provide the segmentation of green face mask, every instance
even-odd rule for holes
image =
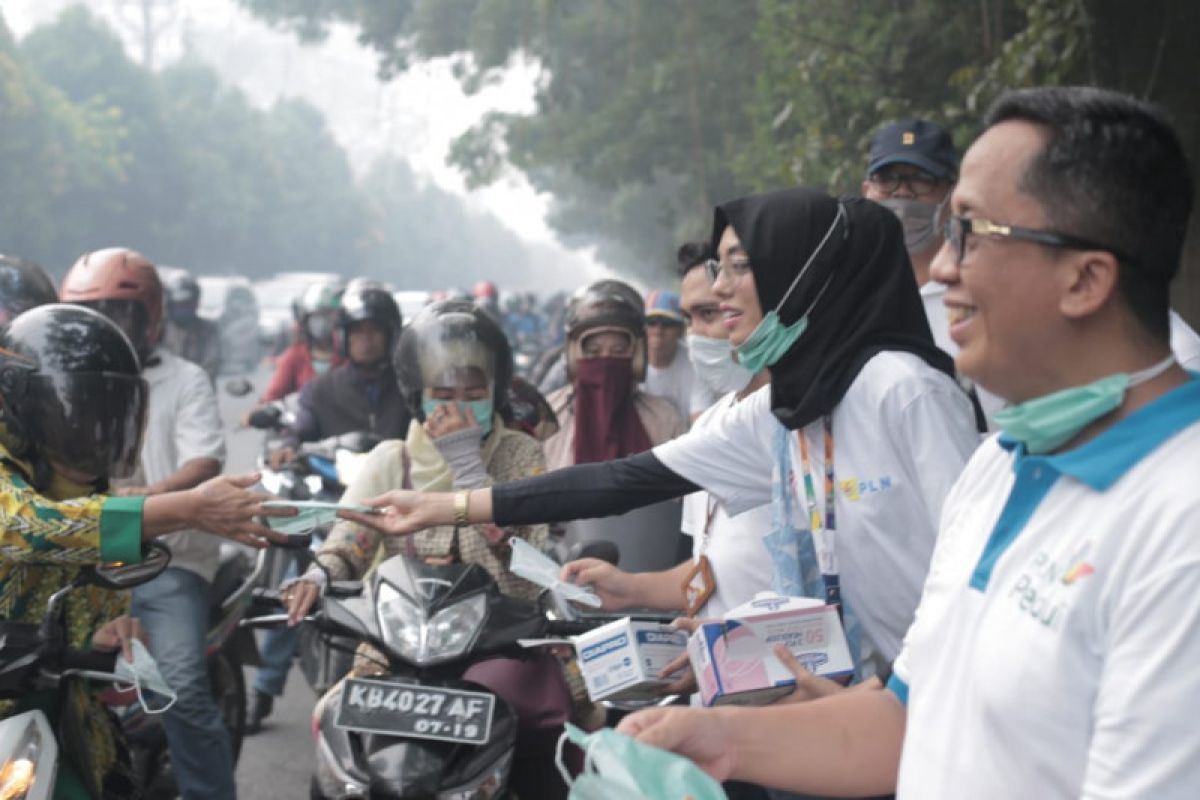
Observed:
[[[1147,369],[1130,374],[1117,373],[1088,384],[1066,389],[999,410],[992,417],[1008,436],[1024,444],[1029,454],[1041,454],[1053,451],[1076,436],[1087,425],[1120,407],[1129,388],[1145,382],[1165,372],[1176,361],[1173,355]]]
[[[470,408],[482,432],[482,436],[486,437],[492,431],[493,400],[489,399],[471,401],[460,401],[460,409],[465,406]],[[426,398],[422,400],[422,410],[427,420],[437,407],[444,404],[459,402],[451,400],[437,400]]]
[[[589,735],[572,724],[565,723],[566,732],[560,740],[556,762],[570,788],[569,800],[610,800],[618,797],[633,800],[725,800],[726,796],[720,784],[689,759],[637,741],[612,729],[602,729]],[[562,760],[562,747],[567,738],[586,752],[583,772],[573,781]]]
[[[800,317],[790,325],[783,324],[779,316],[779,312],[806,273],[832,237],[839,224],[846,216],[845,208],[840,202],[834,221],[773,310],[767,313],[761,322],[744,342],[734,349],[739,363],[753,374],[778,362],[807,329],[810,314],[831,282],[833,276],[832,272],[812,302]]]

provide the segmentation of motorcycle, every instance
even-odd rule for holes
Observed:
[[[348,678],[319,701],[314,711],[313,728],[316,739],[316,768],[311,787],[312,798],[416,797],[471,800],[504,796],[515,757],[518,720],[512,707],[488,688],[461,678],[469,666],[496,656],[520,657],[529,655],[520,642],[579,634],[611,619],[581,621],[564,618],[545,596],[535,602],[503,595],[488,572],[476,564],[433,565],[401,555],[383,561],[367,581],[330,582],[317,610],[305,620],[321,635],[368,644],[382,656],[380,676]],[[278,614],[245,621],[246,626],[282,625],[287,615]]]
[[[246,694],[242,667],[259,663],[257,647],[252,632],[238,625],[249,614],[253,600],[253,590],[260,586],[267,564],[267,551],[259,551],[252,562],[248,549],[236,544],[223,542],[220,549],[219,564],[210,589],[209,627],[206,636],[206,655],[209,678],[213,695],[229,733],[234,765],[238,760],[245,733]],[[131,748],[134,764],[147,798],[175,798],[178,793],[170,764],[169,751],[165,731],[158,718],[147,714],[129,693],[109,690],[101,695],[118,716]]]
[[[94,681],[112,684],[124,680],[114,673],[117,653],[76,650],[66,647],[65,601],[70,592],[88,584],[114,590],[126,590],[155,578],[169,565],[170,551],[159,543],[148,544],[141,563],[98,566],[81,570],[71,583],[50,595],[42,623],[0,622],[0,699],[17,699],[50,689],[63,695],[78,681]],[[65,703],[57,719],[51,721],[44,710],[32,710],[0,721],[0,797],[34,800],[53,797],[60,754],[70,759],[82,781],[91,783],[88,745],[82,735],[85,728],[71,703]],[[98,795],[97,787],[91,786],[92,793]]]

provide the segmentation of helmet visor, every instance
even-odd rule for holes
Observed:
[[[118,478],[132,475],[138,464],[145,421],[148,387],[143,379],[126,374],[103,372],[31,375],[22,419],[28,422],[33,439],[45,458],[96,478]]]
[[[476,335],[474,317],[467,313],[443,314],[431,322],[428,330],[422,330],[417,354],[422,383],[426,396],[450,389],[475,391],[486,388],[487,394],[481,396],[490,398],[496,375],[496,352]]]

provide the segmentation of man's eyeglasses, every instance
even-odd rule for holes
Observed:
[[[927,196],[933,193],[943,184],[943,180],[923,171],[911,172],[901,172],[892,169],[884,168],[870,175],[868,180],[884,193],[889,195],[897,191],[902,184],[906,186],[911,193],[919,197]]]
[[[731,279],[737,279],[751,272],[751,266],[748,258],[741,256],[733,259],[725,265],[714,259],[708,259],[704,265],[710,284],[715,283],[723,270],[727,270]]]
[[[1121,261],[1128,263],[1136,263],[1135,259],[1112,247],[1083,238],[1051,231],[997,223],[985,219],[953,216],[946,221],[943,231],[943,235],[952,248],[955,255],[956,263],[961,263],[964,257],[968,235],[990,236],[1028,241],[1056,248],[1103,251],[1113,254]]]

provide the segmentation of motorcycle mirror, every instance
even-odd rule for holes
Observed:
[[[246,378],[234,378],[227,381],[224,385],[225,392],[234,397],[242,397],[252,392],[254,387],[252,383]]]
[[[618,564],[620,556],[619,546],[610,540],[596,540],[576,542],[571,548],[569,560],[577,560],[583,558],[595,558],[614,565]]]
[[[266,406],[253,410],[247,419],[250,426],[259,429],[272,429],[278,426],[282,416],[282,410],[276,406]]]
[[[143,547],[143,559],[138,563],[115,562],[103,563],[81,573],[82,582],[114,590],[129,589],[147,582],[161,574],[169,565],[171,558],[171,552],[166,546],[158,542],[150,542]]]

